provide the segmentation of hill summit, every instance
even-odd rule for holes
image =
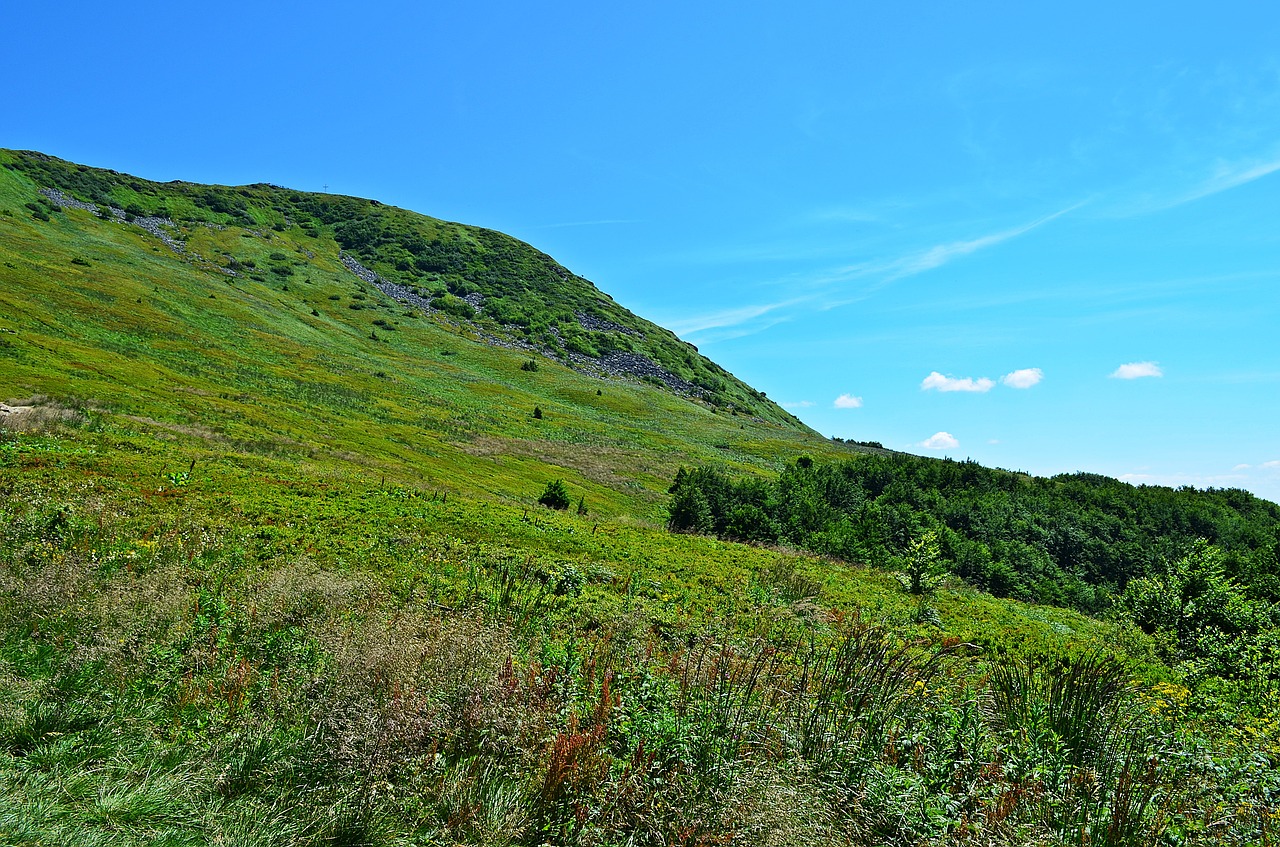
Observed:
[[[29,179],[40,195],[26,203],[37,220],[65,209],[87,210],[105,222],[133,227],[199,268],[236,280],[287,282],[318,262],[346,269],[350,282],[428,316],[441,315],[488,343],[552,357],[583,373],[649,382],[699,404],[803,429],[795,418],[666,330],[633,314],[584,279],[530,245],[494,230],[438,220],[371,200],[296,191],[269,184],[227,187],[177,182],[159,183],[115,172],[69,163],[38,152],[3,152],[4,167]],[[217,237],[230,227],[245,238],[280,242],[261,266],[250,243]]]

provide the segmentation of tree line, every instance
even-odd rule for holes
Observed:
[[[714,467],[680,468],[670,489],[669,528],[749,542],[784,543],[847,561],[894,568],[913,540],[934,531],[943,559],[957,576],[995,595],[1098,612],[1110,607],[1133,579],[1158,576],[1203,540],[1220,552],[1224,575],[1234,580],[1248,597],[1273,602],[1280,600],[1278,571],[1280,507],[1242,490],[1134,486],[1099,475],[1080,473],[1043,478],[962,462],[895,454],[819,464],[803,456],[772,480],[753,477],[737,479]]]

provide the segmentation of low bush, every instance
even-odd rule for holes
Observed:
[[[556,510],[567,510],[572,502],[566,484],[560,479],[549,482],[539,498],[538,502],[543,505]]]
[[[475,318],[475,310],[467,301],[451,294],[446,294],[432,299],[432,306],[453,317],[463,320],[471,320]]]

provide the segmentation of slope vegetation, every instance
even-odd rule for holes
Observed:
[[[845,546],[800,553],[772,521],[802,526],[805,510],[761,500],[760,544],[741,544],[742,513],[724,539],[669,532],[672,481],[707,472],[738,490],[844,474],[839,463],[873,451],[820,438],[750,388],[531,247],[490,231],[438,221],[375,203],[259,185],[237,188],[155,183],[29,153],[0,152],[0,580],[0,842],[19,844],[1047,844],[1262,843],[1275,833],[1277,720],[1271,680],[1186,673],[1163,641],[1120,613],[1107,620],[986,595],[940,570],[906,581],[937,490],[883,503],[914,521],[871,569]],[[1186,575],[1221,589],[1229,576],[1202,566]],[[716,531],[717,514],[706,501],[693,529]]]
[[[198,266],[218,269],[233,278],[280,282],[308,274],[319,253],[319,264],[335,271],[343,267],[369,284],[428,313],[438,310],[466,323],[495,342],[528,346],[590,372],[637,376],[718,408],[742,412],[801,429],[799,422],[667,331],[630,313],[583,279],[527,244],[495,231],[442,221],[359,198],[296,192],[269,185],[225,188],[178,183],[160,184],[120,174],[75,165],[35,153],[9,153],[5,165],[42,188],[48,211],[69,206],[97,211],[107,220],[130,224],[163,240]],[[247,234],[277,244],[264,263],[263,252],[234,238]]]

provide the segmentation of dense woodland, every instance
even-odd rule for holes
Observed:
[[[990,593],[1043,604],[1072,607],[1096,615],[1126,615],[1159,638],[1167,660],[1201,660],[1213,674],[1240,677],[1280,671],[1280,571],[1278,567],[1280,506],[1237,489],[1135,487],[1106,477],[1082,473],[1040,478],[959,462],[899,454],[820,464],[802,456],[776,479],[734,478],[711,467],[680,469],[672,485],[669,528],[764,544],[784,543],[847,561],[908,570],[921,537],[930,539],[939,572],[945,570]]]

